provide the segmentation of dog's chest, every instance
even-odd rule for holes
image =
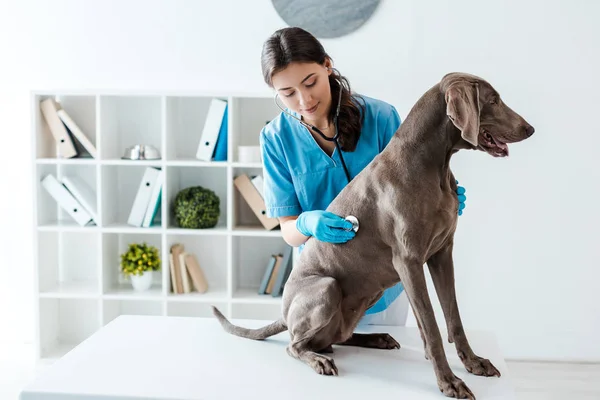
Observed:
[[[456,195],[451,193],[444,193],[439,202],[438,207],[434,209],[433,215],[431,215],[431,222],[433,220],[431,236],[432,239],[430,244],[428,257],[442,248],[453,238],[456,229],[458,217],[458,201]]]

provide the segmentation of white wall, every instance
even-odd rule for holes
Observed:
[[[453,159],[454,172],[468,192],[466,213],[460,218],[455,255],[459,305],[466,327],[494,330],[508,358],[600,359],[600,316],[596,291],[600,278],[597,259],[599,214],[600,170],[594,161],[600,144],[597,120],[600,60],[598,50],[600,3],[591,1],[497,1],[383,1],[370,22],[353,35],[323,42],[341,72],[349,78],[354,89],[395,104],[403,119],[419,96],[447,72],[460,70],[486,77],[500,91],[506,102],[537,128],[532,139],[512,147],[509,159],[496,159],[473,152],[462,152]],[[1,3],[0,121],[3,141],[0,170],[3,185],[0,212],[2,230],[0,296],[3,317],[0,339],[32,340],[31,297],[31,194],[29,89],[109,89],[269,91],[262,82],[260,67],[260,47],[269,34],[285,25],[268,1],[188,1],[174,0],[84,1],[78,0],[14,1]]]

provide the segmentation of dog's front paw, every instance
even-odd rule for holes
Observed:
[[[316,354],[308,363],[318,374],[325,375],[338,375],[338,370],[332,358],[321,355]]]
[[[475,396],[463,381],[459,378],[452,374],[450,377],[439,382],[438,383],[440,390],[445,396],[454,398],[463,399],[471,399],[475,400]]]
[[[382,334],[378,334],[377,336],[373,336],[372,344],[374,348],[385,349],[400,349],[400,344],[390,335],[386,333]]]
[[[492,364],[490,360],[474,355],[472,357],[468,358],[461,354],[459,355],[467,371],[471,373],[476,375],[489,377],[494,376],[500,377],[502,375],[497,368]]]

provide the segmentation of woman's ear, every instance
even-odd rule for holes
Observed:
[[[323,64],[327,71],[328,75],[331,75],[332,71],[332,63],[330,59],[328,57]]]

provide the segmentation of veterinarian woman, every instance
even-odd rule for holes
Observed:
[[[308,32],[299,28],[292,27],[278,30],[264,43],[261,60],[264,81],[277,92],[275,99],[282,112],[262,129],[260,136],[264,181],[264,197],[268,217],[279,218],[284,240],[291,246],[303,248],[305,242],[311,237],[324,242],[343,243],[353,238],[356,233],[344,229],[352,226],[343,217],[324,211],[344,187],[385,148],[400,125],[400,117],[393,106],[383,101],[351,93],[349,82],[333,68],[332,61],[319,41]],[[384,296],[366,312],[360,323],[404,325],[408,309],[407,296],[401,296],[404,287],[400,283],[384,292]],[[458,214],[464,207],[464,188],[459,187],[458,192],[460,204]],[[335,118],[340,106],[337,120],[339,151],[332,139],[336,133]]]

